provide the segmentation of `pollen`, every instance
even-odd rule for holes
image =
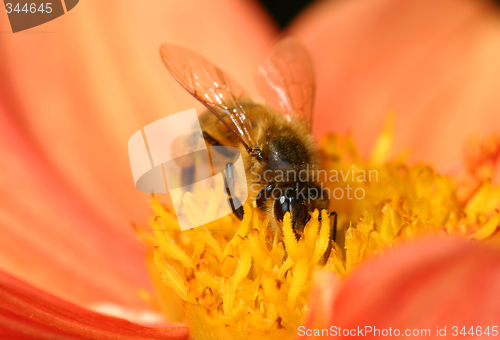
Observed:
[[[423,164],[407,165],[405,154],[389,158],[392,135],[392,117],[374,146],[372,156],[366,161],[359,155],[350,136],[326,135],[320,144],[322,162],[326,175],[322,176],[322,186],[330,195],[330,210],[339,213],[335,242],[331,242],[332,221],[327,211],[314,211],[298,240],[293,229],[289,213],[285,214],[281,231],[273,230],[269,225],[270,218],[251,206],[250,202],[244,203],[244,216],[242,221],[230,215],[194,229],[179,231],[174,212],[156,196],[152,197],[152,213],[147,227],[136,228],[137,235],[148,247],[148,265],[155,293],[154,299],[170,321],[185,322],[189,325],[190,337],[195,339],[268,338],[274,337],[291,338],[295,336],[308,310],[308,295],[317,270],[333,271],[341,280],[369,257],[378,256],[404,243],[427,237],[454,237],[483,242],[500,243],[500,213],[497,209],[500,205],[500,188],[491,183],[493,168],[483,166],[494,163],[489,157],[499,154],[500,143],[489,141],[488,148],[478,148],[460,176],[452,177],[439,174],[429,166]],[[204,213],[191,210],[191,214]],[[480,164],[483,170],[475,171]]]
[[[153,274],[163,285],[162,289],[168,288],[181,298],[183,307],[187,312],[187,323],[206,326],[191,331],[190,336],[204,338],[232,338],[236,332],[242,331],[258,336],[275,334],[288,337],[292,337],[307,311],[306,302],[314,268],[324,266],[324,255],[329,245],[331,225],[326,211],[322,211],[322,220],[318,220],[320,212],[316,210],[304,230],[304,236],[297,240],[294,233],[289,213],[285,215],[283,223],[283,236],[278,235],[268,225],[269,217],[265,217],[245,203],[244,208],[244,217],[242,221],[230,216],[198,228],[181,232],[172,228],[174,215],[168,208],[160,203],[157,197],[152,197],[153,214],[151,230],[137,230],[143,240],[150,245],[155,266]]]

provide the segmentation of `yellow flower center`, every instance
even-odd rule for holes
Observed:
[[[323,257],[330,244],[330,221],[326,211],[314,211],[298,242],[293,231],[289,214],[285,214],[282,233],[273,232],[268,226],[269,217],[244,203],[244,217],[241,222],[233,216],[228,216],[198,228],[179,232],[174,214],[154,196],[152,200],[153,213],[149,228],[137,229],[138,236],[150,246],[149,266],[156,295],[155,301],[171,321],[183,321],[184,311],[193,338],[214,339],[261,337],[294,337],[307,312],[307,300],[315,269],[334,271],[341,279],[367,257],[377,254],[422,235],[451,235],[495,242],[499,241],[500,212],[493,210],[500,205],[500,188],[492,186],[489,181],[484,181],[475,189],[466,182],[435,173],[430,167],[422,165],[407,166],[402,156],[387,162],[391,141],[391,120],[378,140],[369,161],[364,161],[356,151],[350,138],[327,135],[323,140],[320,147],[327,176],[324,186],[330,191],[331,209],[338,212],[338,233],[326,262]],[[460,198],[461,193],[470,194],[466,201]],[[349,185],[350,194],[345,191]]]

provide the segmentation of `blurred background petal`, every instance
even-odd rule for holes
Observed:
[[[92,312],[52,296],[12,277],[0,271],[0,332],[0,336],[4,339],[122,339],[188,339],[187,327],[174,325],[170,327],[154,328],[141,326],[121,319]]]
[[[245,86],[253,84],[253,73],[258,62],[263,59],[272,43],[275,28],[261,8],[251,1],[156,1],[145,4],[129,1],[108,1],[86,0],[58,19],[25,32],[10,34],[5,11],[0,11],[0,48],[2,52],[0,67],[0,151],[2,158],[0,185],[2,192],[0,214],[1,241],[0,268],[50,292],[73,302],[84,303],[106,299],[121,303],[141,304],[134,289],[147,284],[141,247],[134,239],[131,222],[143,223],[148,215],[149,196],[135,190],[128,159],[127,141],[132,134],[143,126],[160,118],[198,105],[171,77],[165,69],[159,56],[159,45],[166,42],[183,45],[196,51],[219,65]]]
[[[500,249],[480,243],[461,240],[427,240],[404,245],[397,249],[363,263],[347,277],[344,286],[339,286],[336,275],[322,273],[316,281],[311,303],[312,312],[306,324],[306,328],[329,328],[331,325],[347,329],[369,326],[374,326],[383,329],[429,328],[434,337],[437,325],[441,328],[447,326],[447,336],[451,336],[452,326],[466,327],[468,331],[471,326],[480,326],[484,329],[496,325],[500,322],[500,292],[498,288],[500,281]]]
[[[500,62],[500,14],[494,2],[479,0],[437,0],[433,1],[411,0],[345,0],[317,2],[299,16],[289,30],[298,35],[312,52],[318,78],[318,88],[314,128],[315,135],[320,136],[327,131],[351,131],[366,157],[389,110],[397,113],[395,144],[397,152],[408,147],[411,151],[413,160],[425,160],[446,171],[460,162],[463,145],[470,135],[484,136],[490,133],[500,133]]]

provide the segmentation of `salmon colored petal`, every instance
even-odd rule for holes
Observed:
[[[462,149],[467,137],[474,134],[484,136],[490,133],[500,133],[500,102],[497,97],[500,90],[500,19],[498,8],[492,2],[481,0],[440,0],[432,1],[410,0],[361,0],[357,1],[321,1],[307,11],[292,25],[291,32],[297,34],[311,50],[317,68],[318,88],[314,132],[319,136],[328,131],[351,131],[366,156],[380,130],[389,110],[397,113],[395,144],[397,150],[409,148],[415,160],[425,160],[445,170],[461,161]]]
[[[349,329],[368,326],[384,329],[430,329],[434,337],[437,326],[442,327],[446,326],[449,336],[453,326],[461,327],[481,326],[483,329],[500,324],[500,249],[475,242],[451,240],[432,240],[406,245],[363,264],[350,274],[340,289],[334,274],[322,275],[317,282],[311,305],[312,311],[305,328],[328,328],[332,326]]]
[[[5,339],[188,339],[188,328],[182,326],[176,327],[148,328],[124,320],[95,313],[72,304],[43,292],[10,276],[0,272],[0,338]]]
[[[127,141],[132,134],[143,126],[161,117],[196,106],[196,102],[171,78],[161,62],[159,47],[164,42],[182,44],[199,52],[223,67],[244,85],[252,82],[255,66],[264,56],[271,42],[273,28],[261,9],[252,1],[157,1],[142,6],[115,1],[83,1],[67,14],[51,22],[24,32],[8,35],[8,21],[4,11],[0,11],[1,48],[0,81],[0,186],[2,190],[0,210],[0,267],[52,293],[76,303],[108,300],[112,302],[139,304],[135,289],[146,284],[140,247],[134,238],[130,222],[144,223],[148,215],[149,196],[135,190],[128,159]]]
[[[173,80],[164,67],[159,56],[159,46],[166,42],[185,45],[223,66],[225,70],[243,83],[251,83],[256,63],[263,58],[268,49],[273,30],[268,19],[252,1],[159,1],[141,6],[115,1],[82,1],[68,14],[24,33],[0,35],[2,62],[0,68],[2,83],[1,99],[8,108],[8,117],[57,172],[58,176],[65,180],[98,212],[105,218],[121,225],[127,224],[132,220],[145,220],[148,204],[147,195],[139,195],[133,184],[128,157],[127,142],[131,135],[146,124],[170,114],[196,106],[196,102]],[[1,30],[9,30],[5,19]]]
[[[134,306],[144,305],[136,292],[139,288],[148,286],[147,274],[144,267],[144,257],[141,245],[133,239],[131,225],[112,225],[94,212],[90,205],[83,200],[47,163],[11,125],[4,116],[0,114],[0,145],[9,146],[0,148],[0,158],[4,160],[1,165],[0,226],[0,268],[22,278],[28,282],[69,301],[82,304],[100,301],[105,301]]]

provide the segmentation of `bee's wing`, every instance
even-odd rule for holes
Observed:
[[[228,128],[241,142],[245,147],[249,153],[257,146],[253,137],[251,123],[247,118],[241,103],[244,99],[248,97],[243,89],[232,79],[225,73],[201,56],[194,52],[176,45],[164,44],[160,50],[163,62],[174,78],[190,93],[203,104],[225,124]]]
[[[312,116],[315,88],[314,72],[311,60],[305,48],[293,37],[286,37],[278,42],[273,49],[269,58],[258,68],[256,80],[258,89],[261,94],[269,105],[274,109],[283,113],[288,120],[292,120],[293,116],[300,116],[305,122],[310,130],[312,126]]]

